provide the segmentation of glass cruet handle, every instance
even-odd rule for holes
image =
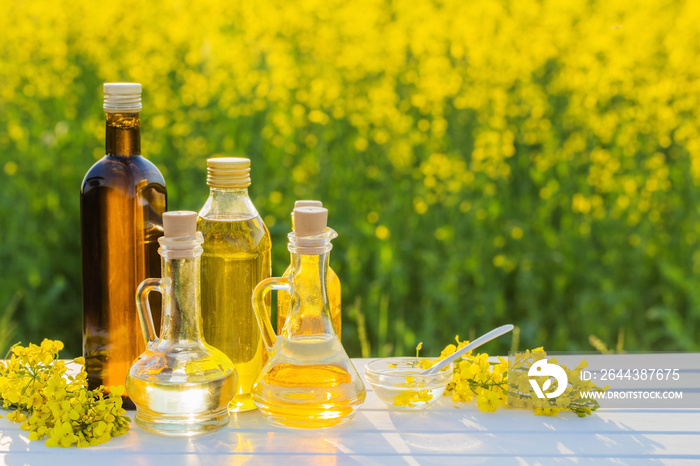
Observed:
[[[292,291],[290,281],[284,277],[274,277],[262,280],[256,287],[253,292],[252,303],[255,315],[262,335],[263,341],[268,351],[271,351],[276,341],[276,335],[272,326],[270,318],[271,311],[264,299],[266,294],[270,291],[275,290],[285,290],[291,297]]]
[[[138,287],[136,297],[136,303],[138,314],[146,344],[147,345],[157,339],[150,304],[148,300],[148,294],[152,291],[157,291],[162,293],[162,279],[157,279],[151,278],[143,281]]]

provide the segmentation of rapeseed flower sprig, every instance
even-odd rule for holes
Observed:
[[[130,419],[124,415],[121,396],[124,392],[123,386],[111,387],[108,395],[102,385],[95,390],[87,390],[87,374],[84,368],[84,357],[75,358],[74,362],[82,367],[78,375],[67,375],[66,361],[58,360],[58,354],[63,348],[63,342],[45,339],[40,345],[31,344],[27,347],[17,345],[11,348],[9,359],[0,365],[0,398],[4,409],[14,409],[6,417],[13,421],[22,423],[20,428],[29,432],[28,440],[40,440],[46,438],[45,444],[50,447],[60,446],[65,448],[74,445],[85,447],[106,443],[110,438],[122,435],[128,431]]]
[[[508,394],[507,389],[508,362],[499,356],[499,363],[493,364],[489,361],[489,355],[485,353],[473,354],[469,352],[454,363],[452,382],[448,383],[445,394],[451,394],[453,401],[471,401],[475,396],[479,410],[486,412],[493,412],[500,407],[507,407]],[[450,344],[441,352],[440,359],[443,359],[469,343],[469,341],[460,341],[456,336],[456,345]]]
[[[609,386],[601,388],[596,386],[592,381],[580,379],[581,370],[587,368],[588,362],[583,360],[573,369],[569,369],[565,364],[559,364],[554,357],[549,358],[550,363],[559,365],[564,371],[570,384],[561,395],[553,399],[540,399],[531,397],[528,371],[533,364],[547,356],[543,348],[539,348],[516,355],[510,369],[509,389],[511,394],[509,406],[515,408],[535,408],[535,415],[554,415],[563,410],[569,410],[581,417],[588,415],[599,408],[599,404],[595,399],[585,398],[580,394],[594,392],[604,392]],[[545,377],[541,377],[539,383],[544,382]]]
[[[475,398],[479,409],[485,412],[494,412],[500,407],[528,409],[534,409],[534,415],[556,416],[561,411],[570,410],[580,417],[588,416],[599,407],[598,401],[582,397],[581,393],[594,391],[603,392],[609,387],[598,388],[590,381],[580,380],[580,371],[587,366],[587,361],[583,361],[575,368],[570,370],[564,365],[559,365],[565,371],[570,384],[561,396],[554,399],[540,399],[531,397],[528,370],[533,363],[546,357],[546,353],[541,346],[533,350],[529,350],[516,357],[512,363],[499,356],[496,363],[489,361],[489,355],[485,353],[474,354],[470,352],[454,362],[453,379],[448,384],[444,394],[451,394],[453,401],[470,401]],[[470,343],[468,341],[460,341],[457,335],[455,344],[448,345],[440,354],[441,360]],[[551,357],[551,362],[556,364],[556,359]]]

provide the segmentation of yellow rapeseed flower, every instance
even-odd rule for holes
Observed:
[[[389,229],[385,226],[384,225],[380,225],[376,227],[375,232],[375,236],[381,240],[385,240],[389,238],[390,237],[390,233]]]

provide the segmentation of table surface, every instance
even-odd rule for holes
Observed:
[[[0,460],[7,465],[30,464],[97,464],[101,466],[132,464],[241,464],[365,464],[540,464],[565,463],[588,464],[700,464],[700,409],[652,410],[602,409],[583,419],[567,412],[554,417],[534,416],[531,411],[500,409],[494,413],[481,413],[474,403],[454,403],[446,396],[430,409],[414,412],[395,411],[381,404],[367,383],[367,399],[350,422],[338,427],[316,430],[290,429],[272,426],[257,411],[235,414],[227,426],[213,433],[189,438],[164,437],[144,431],[133,423],[127,435],[113,439],[101,446],[82,449],[46,448],[42,441],[29,441],[25,432],[4,417],[0,420]],[[362,375],[367,360],[354,358],[353,362]]]

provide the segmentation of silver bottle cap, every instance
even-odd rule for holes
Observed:
[[[106,113],[139,113],[142,109],[141,97],[142,91],[142,87],[140,83],[104,83],[103,89],[104,91],[104,102],[103,107]]]

